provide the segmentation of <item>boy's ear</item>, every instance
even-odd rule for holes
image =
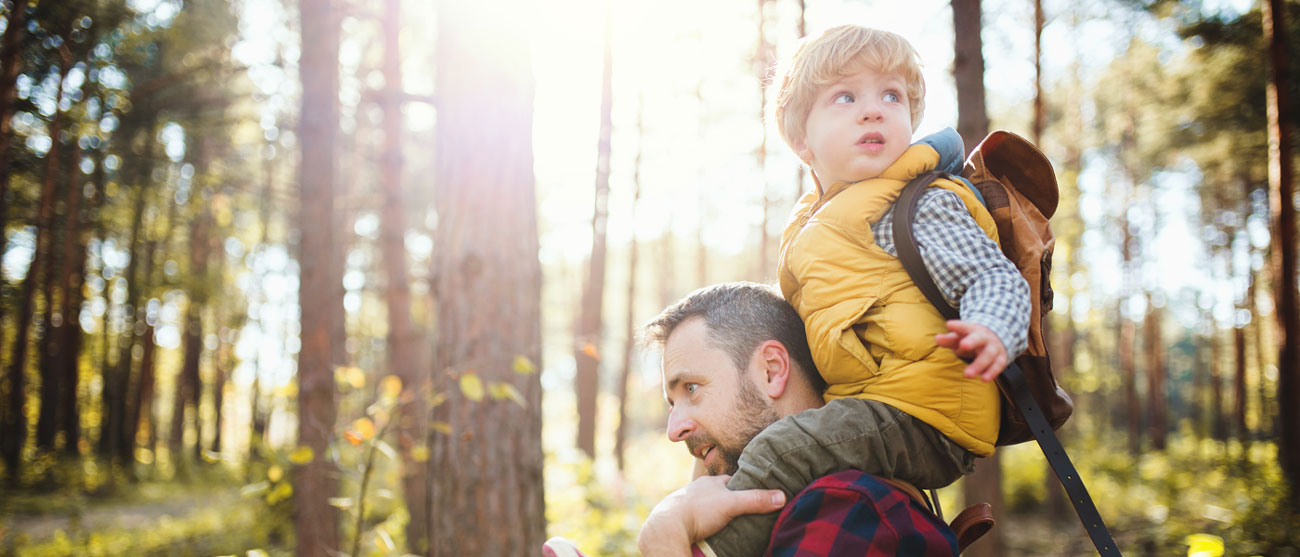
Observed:
[[[792,146],[795,153],[804,163],[811,164],[813,160],[813,154],[806,144],[806,140],[800,139],[801,140],[796,140]]]

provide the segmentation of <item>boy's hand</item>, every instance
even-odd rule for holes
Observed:
[[[976,323],[958,320],[949,320],[946,325],[950,332],[936,335],[935,340],[938,345],[953,350],[959,357],[970,362],[963,372],[967,378],[979,377],[986,382],[994,380],[1008,364],[1008,354],[1001,340],[989,328]]]

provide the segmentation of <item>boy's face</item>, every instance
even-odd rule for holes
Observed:
[[[811,166],[822,184],[827,185],[838,182],[855,182],[876,177],[897,160],[911,144],[912,125],[905,84],[900,76],[883,73],[864,67],[824,87],[817,96],[807,118],[805,141],[795,148],[799,157]]]

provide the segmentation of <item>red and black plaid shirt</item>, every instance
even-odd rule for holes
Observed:
[[[771,538],[768,554],[775,557],[852,556],[956,556],[958,552],[956,537],[952,530],[912,497],[870,475],[857,471],[846,471],[820,478],[806,488],[781,512]]]

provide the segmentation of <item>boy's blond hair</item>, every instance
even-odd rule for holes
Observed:
[[[823,87],[863,68],[867,68],[880,73],[895,74],[903,79],[910,108],[913,132],[918,127],[924,110],[925,83],[920,68],[919,56],[907,40],[895,33],[853,25],[842,25],[827,30],[821,36],[804,42],[797,50],[782,75],[780,87],[775,99],[774,116],[783,139],[793,148],[805,142],[805,124],[815,98]]]

